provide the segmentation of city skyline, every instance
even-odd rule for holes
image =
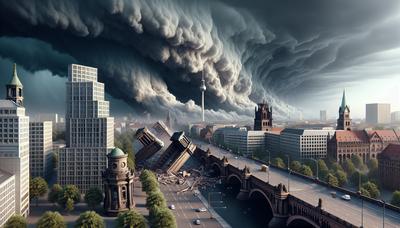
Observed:
[[[105,7],[81,3],[78,11],[75,3],[67,1],[64,8],[52,7],[51,1],[47,7],[36,7],[37,2],[15,1],[11,4],[3,2],[1,26],[0,43],[0,64],[2,69],[6,61],[11,60],[30,72],[40,72],[30,78],[49,91],[46,95],[54,95],[58,79],[55,75],[66,77],[67,73],[63,66],[72,63],[88,65],[99,68],[103,75],[99,80],[109,85],[106,89],[109,96],[122,100],[114,109],[128,104],[139,115],[146,111],[154,116],[170,110],[182,120],[201,117],[201,94],[191,92],[200,87],[202,73],[205,78],[207,89],[205,93],[207,118],[212,120],[249,118],[257,102],[266,99],[275,109],[276,117],[284,117],[289,108],[295,117],[301,110],[305,118],[318,117],[318,109],[327,109],[329,113],[334,113],[341,89],[347,88],[354,118],[363,116],[363,108],[358,104],[377,102],[391,103],[394,108],[400,108],[398,88],[400,84],[398,63],[400,54],[397,29],[399,6],[397,1],[389,0],[384,5],[371,0],[365,1],[355,0],[350,3],[340,0],[325,5],[313,0],[304,4],[255,1],[252,5],[234,1],[205,1],[198,5],[190,1],[180,5],[178,0],[171,0],[166,10],[155,18],[152,12],[158,12],[162,4],[149,3],[147,8],[142,9],[141,1],[134,1],[130,4],[114,5],[112,0]],[[23,14],[25,7],[41,9],[34,14]],[[308,15],[310,10],[316,14],[322,20],[316,20]],[[57,19],[56,15],[66,15],[65,21]],[[38,95],[45,91],[31,87]],[[124,22],[115,27],[115,20]],[[80,51],[79,47],[87,47],[85,52]],[[260,13],[259,8],[264,8],[266,13]],[[12,26],[11,20],[21,26]],[[198,24],[199,17],[205,24]],[[154,17],[156,23],[148,23]],[[294,7],[297,13],[290,13]]]

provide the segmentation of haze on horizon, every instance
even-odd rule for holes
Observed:
[[[329,117],[336,117],[343,89],[346,88],[347,100],[354,118],[364,118],[365,103],[383,102],[392,104],[392,110],[400,110],[400,2],[393,0],[376,1],[372,0],[339,0],[269,1],[255,0],[250,3],[237,0],[225,1],[172,0],[166,1],[124,0],[86,1],[68,0],[54,1],[50,0],[12,1],[0,0],[0,93],[4,94],[4,87],[11,75],[13,61],[17,63],[19,75],[25,86],[26,105],[30,112],[65,112],[65,84],[68,64],[75,63],[92,66],[99,68],[100,81],[106,83],[107,99],[111,101],[111,110],[114,115],[129,113],[139,116],[146,112],[163,119],[169,109],[174,116],[183,119],[200,119],[200,93],[199,89],[201,74],[204,73],[207,85],[206,98],[206,117],[210,120],[235,120],[252,118],[255,104],[265,99],[273,105],[275,118],[285,118],[289,109],[295,114],[302,110],[304,118],[316,118],[321,110],[326,109]]]

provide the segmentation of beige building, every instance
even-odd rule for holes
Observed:
[[[53,149],[52,136],[52,121],[45,121],[41,122],[29,122],[29,147],[30,155],[29,153],[30,161],[30,175],[33,177],[46,177],[51,167],[51,162]]]
[[[15,175],[9,173],[4,171],[0,170],[0,227],[4,227],[3,226],[7,221],[15,212]]]
[[[68,66],[67,98],[66,119],[66,147],[61,149],[59,153],[59,171],[58,180],[59,184],[64,185],[72,184],[77,186],[83,194],[91,187],[97,187],[102,188],[102,182],[101,171],[106,170],[106,155],[114,146],[114,118],[109,117],[109,102],[104,100],[104,84],[97,81],[97,68],[73,64]]]
[[[11,214],[20,214],[26,217],[29,213],[29,125],[29,117],[25,115],[25,109],[23,106],[23,86],[17,75],[15,64],[12,79],[7,85],[7,100],[0,100],[0,168],[2,177],[0,177],[0,186],[2,192],[0,194],[0,204],[1,216]],[[15,205],[9,205],[13,200]],[[15,199],[8,199],[13,197]]]

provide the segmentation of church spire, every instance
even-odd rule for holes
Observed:
[[[21,82],[18,77],[17,72],[16,65],[14,62],[13,69],[13,73],[12,77],[10,81],[6,86],[6,90],[7,94],[6,95],[6,99],[14,101],[16,104],[22,106],[23,104],[23,86]]]
[[[346,101],[345,90],[343,90],[342,101],[341,106],[341,110],[344,111],[347,105],[346,106]]]

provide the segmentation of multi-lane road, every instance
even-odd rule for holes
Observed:
[[[287,185],[289,178],[289,188],[290,194],[304,201],[313,205],[318,205],[318,199],[321,198],[323,202],[323,209],[328,212],[345,220],[357,226],[361,225],[361,221],[363,220],[363,227],[370,227],[372,228],[383,227],[383,208],[375,204],[365,201],[362,202],[360,198],[353,198],[349,201],[340,200],[341,193],[336,191],[339,197],[333,198],[331,194],[332,189],[315,183],[309,180],[289,174],[282,170],[270,167],[269,176],[269,182],[273,185],[277,185],[280,183]],[[252,175],[267,182],[268,180],[268,176],[266,172],[261,172],[260,169],[262,163],[246,158],[235,155],[217,147],[197,140],[193,140],[193,142],[205,151],[209,147],[213,155],[221,159],[224,156],[228,158],[229,164],[242,169],[247,165],[250,169]],[[400,228],[400,213],[386,209],[385,214],[384,223],[386,228],[391,227],[396,228]]]
[[[160,185],[161,191],[163,192],[169,207],[172,203],[176,208],[172,210],[176,218],[177,223],[178,227],[193,228],[199,227],[216,228],[222,228],[219,222],[215,219],[211,219],[209,212],[196,212],[196,209],[206,207],[198,197],[194,195],[192,191],[188,191],[183,193],[176,193],[183,187],[179,185]],[[200,225],[195,225],[193,221],[197,219],[201,220],[200,221]]]

